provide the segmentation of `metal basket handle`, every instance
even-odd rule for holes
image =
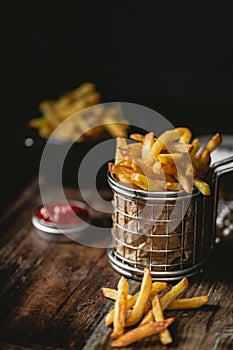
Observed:
[[[219,180],[222,175],[229,173],[233,171],[233,155],[224,159],[214,163],[212,167],[212,179],[211,179],[213,191],[213,218],[212,227],[214,231],[214,236],[215,238],[216,229],[216,225],[217,213],[218,205],[219,185]]]

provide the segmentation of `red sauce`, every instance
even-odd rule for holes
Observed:
[[[54,203],[56,204],[51,204],[38,208],[35,214],[39,219],[47,223],[63,225],[73,225],[78,224],[82,221],[87,221],[89,216],[88,211],[84,208],[78,206],[74,204],[68,204]]]

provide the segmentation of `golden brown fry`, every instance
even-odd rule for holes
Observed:
[[[197,138],[195,138],[192,142],[193,148],[191,152],[191,156],[195,156],[199,149],[200,149],[201,145],[200,140]]]
[[[192,134],[189,128],[185,127],[179,127],[177,128],[176,129],[176,130],[179,134],[180,135],[180,139],[183,143],[188,144],[189,144],[192,136]]]
[[[191,144],[189,143],[192,135],[188,128],[183,127],[172,130],[168,130],[162,134],[156,139],[153,132],[147,133],[145,136],[140,134],[132,134],[132,139],[139,141],[139,143],[132,144],[121,147],[116,152],[116,158],[118,163],[118,156],[123,160],[131,160],[130,168],[134,169],[130,177],[130,172],[119,168],[118,174],[115,174],[117,180],[128,186],[147,191],[176,191],[183,190],[192,195],[193,186],[198,188],[204,194],[208,195],[209,191],[208,183],[202,182],[208,173],[211,159],[210,152],[216,148],[221,143],[221,135],[215,134],[201,152],[197,153],[201,146],[199,138],[194,139]],[[195,179],[196,187],[193,183],[193,177]],[[127,164],[123,166],[129,168]],[[122,174],[120,174],[119,170],[122,170]]]
[[[122,175],[127,175],[126,177],[127,179],[130,174],[130,178],[131,180],[131,175],[133,175],[133,169],[131,168],[126,167],[118,165],[119,164],[109,163],[109,165],[108,165],[110,173],[115,176],[116,176],[119,180]]]
[[[144,175],[136,173],[133,173],[131,176],[131,180],[133,184],[146,191],[160,191],[164,189],[166,185],[165,181],[155,180],[152,179],[147,177]]]
[[[105,317],[105,324],[106,326],[110,326],[113,322],[114,316],[114,309],[112,309],[112,310],[108,312],[108,313]]]
[[[146,304],[149,298],[151,291],[152,286],[152,282],[151,275],[149,269],[145,268],[140,290],[138,297],[135,304],[134,305],[132,311],[130,312],[126,321],[126,326],[130,326],[136,324],[142,317],[144,310]]]
[[[118,178],[121,183],[126,185],[130,187],[134,187],[133,186],[131,179],[131,174],[118,174]]]
[[[206,146],[203,148],[209,151],[210,153],[216,149],[222,142],[222,138],[220,134],[218,133],[216,133],[208,142]]]
[[[175,130],[167,130],[157,138],[152,147],[151,150],[152,155],[156,158],[158,155],[162,150],[162,149],[167,148],[167,145],[172,142],[179,139],[179,133]]]
[[[140,326],[143,325],[149,322],[153,322],[155,321],[152,309],[148,311],[145,315],[140,323],[139,327]]]
[[[127,308],[127,304],[128,288],[129,288],[127,280],[122,276],[118,284],[118,293],[117,298],[115,302],[114,313],[113,328],[113,332],[111,335],[112,338],[117,338],[122,335],[124,331],[126,314]]]
[[[176,299],[178,295],[179,295],[187,288],[189,283],[187,278],[183,278],[179,283],[172,287],[172,289],[170,290],[161,297],[160,301],[162,310],[165,310],[167,307],[169,305]]]
[[[151,322],[137,327],[131,330],[124,334],[120,337],[112,342],[110,346],[117,347],[124,347],[145,337],[153,335],[158,333],[162,330],[166,329],[173,321],[174,323],[174,318],[170,318],[160,322]]]
[[[116,300],[118,293],[119,292],[115,289],[102,287],[102,292],[104,296],[113,300]],[[167,283],[165,282],[156,281],[152,283],[151,293],[156,292],[158,293],[163,290],[167,288]],[[137,294],[132,295],[128,294],[128,303],[130,300],[134,300],[135,303],[138,297],[140,293],[140,292],[135,293]],[[129,308],[134,305],[132,304]]]
[[[193,183],[196,188],[205,196],[209,196],[210,194],[210,187],[206,182],[199,178],[196,177],[193,179]]]
[[[176,175],[177,171],[175,164],[171,165],[173,164],[161,164],[162,169],[164,173],[164,174],[173,176]]]
[[[144,138],[144,135],[138,133],[134,133],[130,135],[130,138],[135,141],[139,142],[143,142]]]
[[[182,162],[186,159],[186,154],[182,153],[166,153],[162,154],[159,154],[157,158],[158,158],[159,162],[163,164],[168,164],[173,165],[174,163],[176,164]]]
[[[199,296],[195,297],[189,298],[176,299],[169,305],[168,305],[166,309],[169,310],[188,309],[194,308],[198,308],[208,303],[209,299],[209,297],[207,296]]]
[[[164,319],[163,310],[162,312],[160,301],[157,293],[154,293],[153,297],[151,298],[152,308],[153,315],[156,322],[161,321],[165,320]],[[163,345],[166,345],[172,343],[173,340],[171,335],[168,329],[166,328],[165,330],[161,331],[160,332],[160,340]]]
[[[126,159],[124,159],[120,161],[118,161],[120,162],[116,165],[119,166],[132,169],[133,168],[132,164],[132,160],[128,159],[124,158]]]
[[[151,293],[156,292],[158,293],[163,290],[167,288],[167,284],[168,283],[164,282],[157,281],[152,284]],[[116,300],[118,292],[117,290],[108,288],[102,288],[102,291],[104,296],[114,300]],[[140,293],[140,292],[135,293],[137,294],[132,295],[128,295],[127,302],[127,309],[128,309],[132,308],[136,301]],[[112,325],[114,314],[114,309],[107,314],[105,321],[106,326],[109,326],[111,323]],[[146,305],[143,312],[144,312],[144,314],[148,304],[146,304]]]
[[[58,139],[79,142],[90,139],[95,141],[101,139],[109,138],[109,134],[114,137],[121,136],[127,137],[127,131],[129,126],[127,121],[123,118],[120,106],[116,105],[110,108],[103,107],[102,105],[97,105],[100,101],[100,94],[96,91],[94,83],[84,83],[77,88],[64,94],[60,97],[54,100],[50,100],[42,101],[39,105],[39,109],[42,114],[40,118],[43,123],[31,123],[29,120],[29,126],[37,128],[40,135],[47,138],[51,135],[64,120],[68,121],[70,116],[73,116],[69,123],[65,123],[62,129],[53,134],[53,137]],[[85,108],[96,105],[94,109],[89,109],[87,113]],[[49,124],[49,129],[45,124]]]

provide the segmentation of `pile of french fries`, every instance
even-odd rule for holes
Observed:
[[[218,132],[212,137],[206,145],[202,146],[198,138],[192,140],[192,134],[189,128],[185,127],[179,127],[172,130],[167,130],[156,138],[153,132],[150,132],[145,135],[139,134],[131,134],[130,138],[137,142],[128,144],[125,138],[119,137],[116,140],[115,163],[109,163],[109,170],[113,178],[123,184],[137,189],[155,191],[172,191],[183,190],[190,194],[193,192],[193,186],[199,190],[204,195],[210,195],[210,188],[206,180],[208,174],[211,161],[211,153],[221,144],[222,140],[221,136]]]
[[[66,120],[66,124],[56,132],[54,137],[64,140],[82,142],[86,140],[98,140],[113,137],[127,137],[128,126],[128,122],[123,118],[121,108],[118,104],[106,109],[103,104],[96,105],[100,103],[100,93],[96,91],[95,85],[92,83],[84,83],[77,88],[63,95],[56,100],[50,100],[42,101],[39,105],[39,109],[42,115],[38,118],[29,119],[29,126],[38,130],[40,136],[47,139],[61,123]],[[86,113],[80,113],[76,117],[68,119],[71,116],[78,112],[82,111],[86,108],[95,105],[95,107]]]
[[[102,288],[103,295],[115,301],[114,308],[107,315],[105,319],[106,326],[112,325],[113,329],[110,337],[114,339],[110,346],[117,347],[124,347],[133,343],[143,338],[159,333],[160,340],[161,344],[166,345],[172,343],[173,339],[168,327],[174,322],[175,318],[165,318],[164,313],[165,310],[173,310],[198,308],[209,302],[209,296],[198,296],[190,298],[177,298],[189,285],[188,279],[184,278],[178,283],[168,290],[167,282],[161,282],[157,281],[153,283],[149,269],[145,268],[143,278],[141,284],[140,291],[133,295],[128,294],[129,288],[128,281],[122,276],[119,281],[117,290],[108,288]],[[159,293],[164,291],[162,297]],[[130,331],[125,329],[130,326]]]

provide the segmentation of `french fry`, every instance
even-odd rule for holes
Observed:
[[[124,347],[148,336],[150,336],[156,334],[165,329],[173,322],[174,322],[174,318],[170,318],[160,322],[150,322],[135,328],[127,332],[111,343],[111,346],[116,347]]]
[[[209,196],[210,194],[210,187],[206,182],[199,178],[196,177],[193,179],[193,183],[196,188],[205,196]]]
[[[186,158],[184,157],[187,156],[183,153],[166,153],[164,154],[159,154],[157,158],[158,158],[159,162],[163,164],[169,164],[171,165],[176,164],[182,162],[184,162]]]
[[[152,284],[151,293],[156,292],[158,293],[163,290],[167,287],[167,283],[165,282],[155,282]],[[102,291],[104,296],[114,300],[116,300],[118,291],[113,289],[106,288],[102,288]],[[138,292],[132,296],[130,295],[128,295],[127,304],[127,309],[129,309],[133,307],[136,302],[137,299],[140,294],[140,292]],[[113,321],[114,309],[107,314],[105,321],[106,319],[106,325],[109,326]],[[148,303],[147,305],[146,303],[144,310],[144,314],[147,307]],[[149,311],[148,309],[147,312]]]
[[[157,181],[147,177],[144,175],[136,173],[134,173],[131,175],[131,179],[132,183],[136,185],[142,189],[148,191],[146,190],[155,191],[160,191],[164,188],[165,184],[165,183],[158,180]]]
[[[209,299],[209,297],[207,296],[196,296],[198,297],[189,298],[175,299],[171,304],[166,307],[167,310],[190,309],[195,308],[199,308],[208,303]]]
[[[138,143],[126,145],[125,143],[122,147],[117,147],[116,154],[116,163],[119,163],[118,159],[126,161],[121,165],[127,168],[134,169],[126,172],[123,168],[115,170],[116,179],[127,186],[146,191],[178,191],[182,190],[191,195],[194,188],[196,188],[204,195],[210,195],[210,188],[205,179],[208,174],[211,161],[211,157],[210,153],[220,144],[222,140],[219,133],[215,134],[204,147],[201,152],[197,152],[201,149],[200,139],[196,138],[191,142],[191,130],[185,127],[180,127],[173,130],[166,131],[156,138],[152,131],[144,135],[140,134],[133,134],[129,136]],[[131,161],[129,168],[127,161]]]
[[[114,309],[112,309],[112,310],[108,312],[108,313],[105,317],[105,324],[106,326],[110,326],[113,322],[114,316]]]
[[[129,125],[128,121],[124,118],[119,104],[115,104],[114,106],[108,108],[102,105],[99,105],[100,99],[100,95],[93,83],[84,83],[73,90],[66,93],[54,100],[48,100],[42,101],[39,105],[39,109],[42,115],[36,119],[41,119],[42,123],[37,123],[33,122],[33,119],[29,120],[29,126],[37,129],[39,134],[43,137],[48,138],[56,130],[52,137],[61,140],[68,140],[77,142],[81,142],[85,140],[90,140],[94,141],[111,137],[127,137]],[[66,119],[66,123],[62,124],[62,128],[57,132],[57,128]],[[89,109],[86,113],[86,107],[95,106],[95,108]],[[45,128],[45,123],[49,125],[50,127]],[[68,119],[71,115],[72,119]]]
[[[156,281],[152,284],[151,293],[157,292],[158,293],[163,290],[167,288],[167,284],[166,282],[162,282]],[[115,300],[116,300],[118,293],[118,291],[114,289],[106,288],[102,288],[103,295],[108,298]],[[127,302],[127,309],[129,309],[133,307],[136,302],[136,301],[140,294],[140,292],[137,292],[137,293],[132,296],[133,295],[128,295]],[[108,326],[112,324],[114,315],[114,309],[107,314],[105,321],[106,326]],[[147,306],[147,305],[146,303],[144,310],[144,313]]]
[[[109,288],[104,288],[103,286],[102,291],[102,292],[104,296],[113,300],[116,300],[118,293],[119,292],[115,289]],[[156,281],[152,283],[151,293],[157,292],[158,293],[163,290],[167,288],[167,283],[165,282]],[[127,301],[134,300],[135,303],[138,297],[140,293],[140,292],[135,293],[137,294],[131,295],[129,293]],[[134,305],[132,304],[129,308]]]
[[[133,308],[129,314],[127,319],[126,322],[126,326],[130,326],[135,324],[141,320],[144,310],[146,304],[149,298],[151,291],[152,285],[152,281],[149,269],[146,268],[144,271],[144,274],[139,294],[135,304],[134,304]]]
[[[162,311],[160,302],[159,298],[158,293],[154,293],[153,297],[151,298],[152,310],[154,318],[156,322],[164,320],[163,311]],[[166,345],[172,343],[173,340],[171,335],[168,329],[166,327],[166,329],[160,332],[160,340],[163,345]]]
[[[138,133],[134,133],[130,135],[130,138],[135,141],[139,142],[143,142],[144,138],[144,135]]]
[[[166,148],[169,143],[171,142],[179,139],[179,135],[177,131],[175,130],[167,130],[157,138],[157,139],[154,143],[151,149],[151,152],[154,157],[157,157],[162,150],[162,149]]]
[[[154,322],[155,321],[152,309],[148,311],[145,315],[140,323],[139,327],[140,326],[150,322]]]
[[[118,174],[118,178],[121,183],[126,185],[130,187],[132,187],[131,174]]]
[[[192,136],[192,134],[189,128],[184,127],[175,128],[177,129],[175,130],[179,133],[181,141],[186,144],[189,144]]]
[[[220,134],[218,133],[216,133],[208,142],[206,146],[203,148],[209,151],[210,153],[214,151],[222,142],[222,138]]]
[[[187,278],[183,278],[180,282],[171,288],[171,290],[170,290],[161,297],[160,301],[162,310],[165,310],[167,307],[169,305],[176,299],[178,295],[179,295],[187,288],[189,283]]]
[[[161,164],[161,166],[163,170],[164,173],[168,175],[174,176],[177,172],[177,170],[175,164]]]
[[[165,320],[164,319],[163,310],[162,312],[160,301],[157,293],[154,293],[153,297],[151,298],[152,310],[154,318],[156,322],[161,321]],[[166,345],[172,343],[173,340],[171,335],[168,329],[166,328],[165,330],[161,331],[160,332],[160,340],[163,345]]]
[[[195,138],[192,142],[193,148],[191,152],[190,151],[191,156],[192,156],[194,157],[200,148],[201,146],[200,140],[197,138]]]
[[[121,276],[118,286],[118,290],[107,288],[102,288],[103,295],[111,299],[115,300],[115,308],[109,312],[105,319],[105,323],[108,327],[114,319],[114,328],[111,337],[116,338],[110,345],[114,347],[124,347],[145,337],[158,333],[160,333],[160,340],[163,345],[170,344],[173,340],[168,328],[171,323],[174,322],[174,318],[164,319],[163,309],[174,310],[194,308],[199,308],[209,302],[209,296],[198,296],[190,298],[177,298],[188,286],[188,279],[184,278],[178,283],[175,285],[160,298],[159,297],[158,293],[167,287],[167,283],[157,281],[152,283],[149,269],[145,268],[143,278],[141,284],[140,291],[132,295],[127,294],[128,284],[125,286],[125,281]],[[124,311],[117,309],[117,302],[119,302],[119,306],[123,306],[119,301],[124,294]],[[125,327],[132,326],[139,322],[141,321],[138,326],[124,333]],[[126,317],[128,308],[133,308],[127,319]],[[131,322],[127,322],[131,316],[132,317]],[[145,313],[144,317],[142,319],[143,313]],[[117,329],[114,335],[115,327]],[[122,314],[125,316],[121,318]]]
[[[116,338],[122,335],[124,331],[126,315],[127,307],[128,285],[128,283],[126,279],[122,276],[118,284],[118,293],[117,298],[115,302],[114,313],[113,327],[113,331],[111,335],[112,338]]]

